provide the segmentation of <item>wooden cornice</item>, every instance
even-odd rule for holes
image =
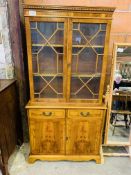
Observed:
[[[24,10],[25,9],[36,9],[51,10],[66,11],[84,11],[89,12],[87,11],[91,12],[104,13],[102,12],[107,13],[113,13],[115,9],[114,7],[94,7],[78,6],[62,6],[46,5],[31,5],[25,4],[23,3]]]

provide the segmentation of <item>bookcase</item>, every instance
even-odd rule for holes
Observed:
[[[109,37],[113,12],[115,8],[103,7],[94,7],[46,6],[40,1],[34,2],[36,1],[23,1],[24,9],[25,23],[27,43],[30,92],[30,100],[26,106],[28,114],[31,153],[30,151],[29,162],[33,162],[38,159],[41,160],[68,160],[79,161],[96,160],[97,163],[101,163],[102,157],[101,150],[103,126],[105,117],[106,105],[103,100],[107,61]]]

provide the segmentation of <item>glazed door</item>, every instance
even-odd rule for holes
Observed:
[[[103,88],[106,68],[106,54],[105,50],[106,36],[106,30],[107,26],[106,23],[102,22],[87,20],[73,20],[70,25],[71,25],[72,37],[70,42],[72,43],[71,58],[70,57],[71,63],[71,69],[70,80],[71,84],[70,93],[70,100],[77,100],[75,99],[82,101],[82,100],[87,101],[87,100],[94,101],[98,101],[102,99]]]
[[[31,149],[31,153],[34,154],[55,155],[61,155],[65,154],[65,111],[63,110],[56,110],[52,109],[42,110],[36,110],[32,109],[34,110],[30,110],[29,117],[29,127],[30,137]]]
[[[28,57],[29,74],[30,82],[30,88],[31,96],[32,100],[34,98],[38,100],[43,99],[65,99],[66,93],[65,86],[66,82],[66,78],[65,74],[66,68],[63,66],[66,66],[66,39],[65,35],[66,31],[66,24],[65,19],[57,18],[41,18],[31,17],[27,19],[26,20],[26,26],[27,24],[26,31],[27,35]]]
[[[67,138],[68,138],[66,143],[66,154],[71,155],[95,155],[93,154],[98,155],[100,152],[101,135],[102,127],[102,119],[101,119],[97,117],[68,117],[67,122]]]

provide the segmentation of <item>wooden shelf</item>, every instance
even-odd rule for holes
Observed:
[[[97,78],[101,77],[101,74],[99,73],[95,74],[72,74],[71,77],[86,77],[84,78],[88,77],[86,78],[91,77],[97,77],[95,78],[99,77]],[[57,74],[50,73],[46,73],[42,74],[38,73],[33,73],[34,76],[43,76],[47,77],[58,76],[63,76],[63,73],[57,73],[59,74],[55,73]]]
[[[104,48],[104,46],[98,45],[72,45],[72,49],[73,47],[78,48],[82,48],[84,47],[89,48],[93,48],[91,47],[96,48]],[[60,44],[32,44],[32,46],[46,46],[59,47],[64,47],[64,45]]]
[[[39,46],[40,47],[47,46],[52,47],[50,46],[55,47],[64,47],[64,45],[60,44],[32,44],[32,46]]]
[[[103,109],[107,109],[106,105],[102,103],[103,104],[93,103],[89,103],[91,102],[85,103],[77,103],[76,105],[76,102],[66,102],[61,100],[57,101],[59,100],[50,101],[50,102],[49,104],[49,99],[48,99],[44,101],[39,99],[38,101],[37,99],[34,101],[29,101],[27,105],[26,104],[26,108],[34,108],[34,107],[38,109],[41,108],[51,108],[60,109],[58,108],[62,109],[60,108],[64,109],[62,108],[66,109],[70,108],[71,109],[96,109],[98,110]]]
[[[116,114],[124,114],[131,115],[131,111],[127,110],[112,110],[111,113]]]
[[[104,46],[98,45],[72,45],[72,48],[75,47],[81,48],[86,47],[93,48],[91,47],[96,48],[104,48]]]
[[[97,77],[95,78],[99,77],[97,78],[101,77],[101,74],[99,73],[95,74],[72,74],[71,77],[83,77],[87,78],[90,77],[88,78],[93,77]]]
[[[58,73],[54,74],[50,73],[39,74],[41,73],[33,73],[34,76],[38,76],[49,77],[55,77],[53,76],[60,77],[64,75],[61,73],[56,74]]]

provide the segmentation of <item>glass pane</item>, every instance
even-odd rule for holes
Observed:
[[[82,49],[83,48],[73,47],[72,49],[72,53],[75,54],[81,53],[80,52]]]
[[[37,26],[36,27],[36,22],[30,22],[30,25],[31,29],[35,29]]]
[[[33,77],[34,83],[34,92],[36,93],[40,93],[40,92],[42,89],[46,84],[42,77],[40,76],[35,76]]]
[[[46,39],[49,39],[53,34],[56,30],[57,28],[57,23],[55,22],[37,22],[37,27],[38,29]]]
[[[103,54],[104,52],[104,48],[102,47],[103,48],[97,47],[99,48],[94,48],[98,55],[99,54]]]
[[[34,90],[35,96],[42,98],[59,98],[63,96],[63,77],[60,76],[58,77],[49,76],[49,77],[34,76]]]
[[[85,48],[85,50],[84,48],[80,54],[79,53],[78,68],[78,73],[82,73],[86,74],[90,73],[88,74],[94,73],[96,72],[95,68],[96,58],[96,54],[92,48]]]
[[[73,30],[76,29],[80,28],[79,27],[79,23],[73,23]]]
[[[47,78],[46,76],[46,80],[47,84],[46,82],[46,87],[44,87],[44,90],[40,93],[40,97],[43,98],[58,98],[62,97],[63,91],[63,77],[52,77],[50,81],[50,77]]]
[[[57,53],[52,49],[54,48],[48,47],[47,46],[43,48],[38,55],[38,56],[39,72],[42,73],[57,73]]]
[[[98,58],[97,69],[97,73],[101,73],[102,71],[103,58],[103,55],[99,55]]]
[[[83,23],[81,24],[80,25],[80,29],[83,34],[88,40],[92,38],[99,30],[100,29],[100,25],[98,24],[89,24]]]
[[[58,57],[58,73],[63,73],[63,54],[59,54]]]
[[[58,28],[60,29],[64,29],[64,23],[60,22],[58,24]]]
[[[63,40],[64,32],[60,30],[58,31],[54,34],[50,40],[50,43],[53,44],[62,44],[63,46]]]
[[[36,73],[38,72],[37,61],[37,54],[32,54],[32,62],[33,72]]]
[[[37,54],[41,49],[43,47],[37,46],[32,46],[32,52],[33,54]]]
[[[72,83],[71,90],[71,98],[86,99],[97,99],[99,94],[98,94],[99,92],[100,78],[95,78],[91,79],[91,78],[76,77],[72,77],[71,82]]]
[[[77,57],[78,59],[77,55],[72,55],[72,73],[76,73],[77,71],[77,59],[78,61]]]
[[[62,22],[39,22],[35,21],[37,22],[30,22],[31,31],[32,47],[32,66],[34,77],[33,75],[34,87],[34,97],[37,98],[63,98],[63,63],[64,51],[63,47],[64,39],[64,23]]]
[[[80,80],[80,79],[76,77],[72,77],[71,82],[72,86],[71,87],[71,94],[73,95],[77,95],[77,91],[83,86],[83,84]]]
[[[39,34],[36,30],[32,29],[31,31],[32,43],[33,44],[45,44],[46,42],[44,38],[43,38],[41,34]]]
[[[58,54],[63,53],[63,47],[54,47],[55,50]]]
[[[88,86],[93,93],[93,94],[98,95],[99,91],[100,81],[100,77],[95,77],[93,78],[89,81]]]
[[[101,24],[101,30],[107,31],[106,30],[106,24]]]
[[[85,39],[80,33],[80,32],[75,30],[74,32],[73,30],[73,45],[81,45],[86,44],[86,40]]]
[[[105,42],[105,33],[107,32],[102,31],[100,32],[96,35],[96,36],[91,42],[92,45],[100,45],[104,46]]]

